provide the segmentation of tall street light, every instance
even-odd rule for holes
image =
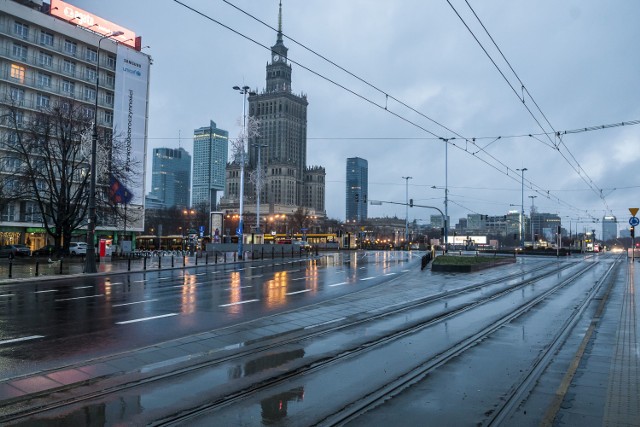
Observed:
[[[237,233],[238,237],[238,259],[243,259],[243,221],[244,177],[245,155],[245,138],[247,138],[246,117],[246,103],[249,93],[249,87],[245,85],[244,87],[233,86],[233,89],[239,91],[239,93],[243,95],[243,129],[242,129],[240,161],[241,165],[239,205],[239,220]]]
[[[521,211],[520,226],[521,246],[524,250],[524,193],[524,172],[528,170],[527,168],[524,168],[520,169],[516,169],[517,171],[521,171]]]
[[[88,203],[87,245],[87,249],[85,259],[85,273],[93,273],[97,272],[95,250],[95,234],[97,218],[96,211],[96,172],[98,128],[97,122],[98,118],[98,99],[100,66],[99,62],[101,42],[106,39],[124,34],[122,31],[116,31],[101,37],[98,42],[96,69],[95,100],[93,132],[92,135],[90,172],[90,185]]]
[[[406,206],[405,227],[405,244],[409,245],[408,244],[408,209],[409,205],[408,194],[408,181],[409,179],[413,179],[413,177],[407,176],[408,177],[403,177],[401,178],[406,180],[406,200],[405,204]]]

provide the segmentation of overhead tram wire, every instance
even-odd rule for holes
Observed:
[[[386,105],[382,105],[327,77],[288,57],[289,62],[297,65],[303,69],[359,98],[364,101],[385,111],[403,121],[447,143],[458,138],[445,138],[438,135],[419,124],[395,112],[388,109]],[[271,48],[221,22],[190,6],[179,0],[172,0],[176,3],[188,9],[206,19],[263,48],[270,52]],[[482,158],[475,155],[473,156],[479,160],[515,182],[520,182],[514,169],[513,169],[485,151],[481,149],[488,156],[505,168],[504,170]],[[451,130],[404,103],[376,88],[388,98],[390,97],[412,111],[440,126],[457,136],[461,139],[471,143],[468,139]],[[529,183],[529,188],[548,198],[552,197],[549,192],[543,189],[529,180],[525,180]],[[569,204],[554,196],[558,204],[564,205],[573,210],[580,211],[580,209]],[[470,152],[452,142],[451,145],[465,152],[470,153]],[[509,171],[515,172],[510,176]],[[262,23],[272,29],[268,24]],[[285,35],[289,40],[293,40]],[[303,48],[309,49],[302,45]],[[230,4],[226,0],[222,0]],[[236,6],[232,6],[240,10]],[[257,18],[253,18],[261,22]],[[376,87],[368,83],[372,87]]]
[[[479,40],[449,0],[446,0],[450,6],[495,66],[521,101],[527,110],[544,132],[544,129],[538,120],[533,114],[526,104],[524,98],[525,91],[533,103],[546,122],[553,131],[555,136],[561,143],[555,143],[546,133],[546,136],[565,160],[581,178],[603,201],[608,210],[609,208],[607,202],[602,194],[602,190],[600,190],[577,160],[548,119],[523,82],[491,35],[482,21],[467,0],[465,2],[499,53],[520,84],[523,92],[522,99],[518,94]],[[567,158],[560,150],[559,145],[562,145],[571,157],[575,164],[571,163]],[[588,178],[588,183],[585,178],[582,174]]]

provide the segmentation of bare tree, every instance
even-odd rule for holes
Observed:
[[[41,215],[41,221],[46,231],[54,240],[56,248],[68,249],[73,232],[85,226],[87,221],[90,172],[90,138],[92,126],[93,110],[83,105],[65,101],[48,108],[43,108],[37,112],[27,114],[13,105],[7,107],[7,113],[3,115],[5,124],[9,127],[11,136],[6,147],[6,158],[18,164],[19,179],[25,191],[24,198],[28,201],[35,203]],[[128,168],[122,162],[120,144],[108,133],[100,142],[97,170],[104,172],[97,176],[102,196],[97,198],[101,212],[119,216],[117,204],[107,197],[108,182],[103,173],[107,170],[122,183],[130,181],[126,173]]]

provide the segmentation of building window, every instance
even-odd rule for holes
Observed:
[[[77,52],[77,43],[74,42],[66,39],[64,43],[64,52],[73,56],[76,56]]]
[[[85,59],[88,61],[93,62],[97,62],[98,60],[98,55],[97,50],[91,48],[87,48],[85,52]]]
[[[39,87],[43,87],[47,88],[51,87],[51,75],[39,72],[37,75],[37,84]]]
[[[39,64],[44,67],[51,68],[53,63],[53,59],[52,55],[45,52],[40,51],[39,54]]]
[[[89,107],[83,107],[82,112],[84,118],[87,119],[92,119],[94,116],[94,112],[93,108]]]
[[[106,79],[106,83],[108,87],[114,87],[115,83],[115,79],[113,75],[108,73],[107,72]]]
[[[105,103],[109,106],[113,106],[114,102],[114,94],[111,92],[106,92],[105,97]]]
[[[106,62],[108,67],[111,69],[115,69],[116,63],[116,59],[114,56],[110,55],[109,55]]]
[[[25,208],[25,221],[33,223],[40,223],[42,220],[42,216],[37,204],[33,202],[27,202]]]
[[[26,24],[16,21],[14,23],[14,34],[18,37],[25,39],[28,39],[29,33],[29,26]]]
[[[95,101],[96,97],[96,92],[94,88],[87,86],[84,87],[83,96],[84,100],[89,101]]]
[[[106,111],[105,110],[104,115],[105,124],[112,125],[113,123],[113,112],[111,111]]]
[[[75,76],[76,64],[75,62],[65,59],[63,62],[63,72],[64,72],[70,75]]]
[[[40,34],[40,44],[48,46],[53,46],[54,42],[54,38],[53,34],[48,32],[42,31]]]
[[[71,95],[72,97],[75,93],[75,83],[71,81],[67,80],[63,80],[62,85],[62,91],[67,93]]]
[[[12,49],[12,51],[13,57],[26,61],[27,59],[27,46],[18,43],[14,43]]]
[[[11,87],[10,93],[11,101],[17,105],[22,105],[24,101],[25,93],[24,89]]]
[[[15,64],[11,64],[11,69],[10,74],[12,79],[20,83],[24,83],[25,77],[25,67]]]
[[[18,127],[22,127],[24,123],[24,115],[22,111],[16,111],[14,116],[15,124]]]
[[[47,95],[42,94],[38,93],[36,101],[37,101],[37,107],[42,108],[48,108],[50,105],[50,97]]]
[[[97,73],[95,69],[91,68],[86,68],[85,71],[85,79],[88,81],[95,82],[97,77]]]
[[[15,205],[13,204],[8,204],[2,212],[2,221],[14,221],[15,219]]]

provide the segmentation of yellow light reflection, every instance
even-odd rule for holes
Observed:
[[[288,275],[286,271],[283,271],[275,273],[274,278],[266,283],[266,303],[268,308],[277,308],[284,305],[286,303],[287,295]]]
[[[184,275],[183,285],[181,289],[181,314],[191,314],[195,312],[196,302],[196,276],[188,273]]]
[[[240,272],[235,271],[231,273],[230,278],[231,278],[230,289],[230,304],[235,304],[228,307],[228,312],[235,314],[239,314],[242,309],[242,304],[236,304],[242,301],[241,286],[241,277]]]

